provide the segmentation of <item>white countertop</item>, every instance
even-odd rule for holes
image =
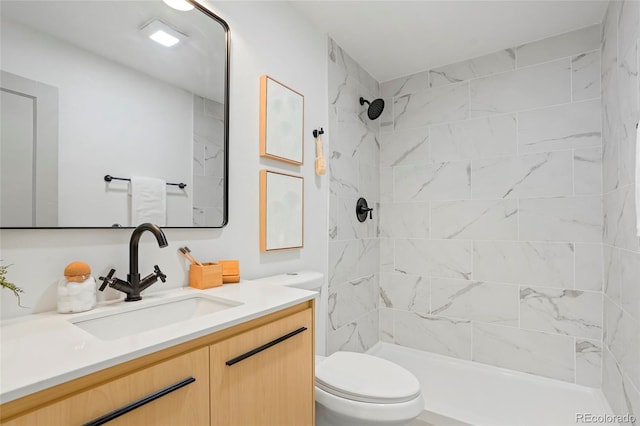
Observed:
[[[230,284],[206,290],[197,290],[188,287],[143,295],[143,301],[133,302],[137,306],[150,305],[184,295],[199,294],[237,301],[243,304],[225,310],[190,319],[130,336],[108,341],[102,340],[74,325],[69,321],[89,315],[94,316],[104,313],[108,314],[132,304],[121,301],[103,302],[91,311],[74,314],[61,314],[50,312],[7,320],[0,322],[0,403],[4,403],[103,369],[260,317],[314,298],[315,292],[290,287],[260,284],[243,281],[238,284]]]

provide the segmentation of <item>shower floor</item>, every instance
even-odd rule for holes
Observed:
[[[425,352],[392,344],[380,342],[367,352],[391,361],[411,371],[419,380],[425,401],[425,412],[418,418],[425,423],[416,424],[453,424],[468,423],[474,425],[499,426],[553,426],[587,424],[575,421],[577,413],[588,413],[594,415],[613,415],[612,411],[601,390],[577,385],[533,375]],[[618,423],[600,423],[614,426]]]

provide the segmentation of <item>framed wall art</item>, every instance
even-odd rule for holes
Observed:
[[[264,74],[260,80],[260,155],[269,158],[296,165],[303,165],[304,96],[296,91]]]
[[[260,248],[261,252],[284,249],[303,248],[304,186],[304,181],[303,177],[262,169],[260,173]]]

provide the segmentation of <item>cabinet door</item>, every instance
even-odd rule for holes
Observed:
[[[82,425],[97,419],[106,414],[141,400],[146,397],[157,396],[159,397],[108,422],[108,426],[127,425],[135,426],[146,425],[209,425],[209,389],[208,346],[199,349],[89,389],[55,403],[43,407],[4,423],[5,426],[60,425]],[[159,392],[165,391],[164,396],[158,396]],[[190,377],[196,380],[191,382]]]
[[[238,425],[247,426],[253,425],[268,426],[301,426],[314,424],[314,349],[313,312],[310,308],[232,337],[210,346],[211,392],[211,424],[218,426]]]

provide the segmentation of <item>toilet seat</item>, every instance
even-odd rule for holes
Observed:
[[[316,368],[316,386],[326,392],[341,398],[354,401],[381,404],[396,404],[412,401],[421,395],[420,385],[417,379],[407,370],[389,361],[366,354],[338,351],[324,359]]]

